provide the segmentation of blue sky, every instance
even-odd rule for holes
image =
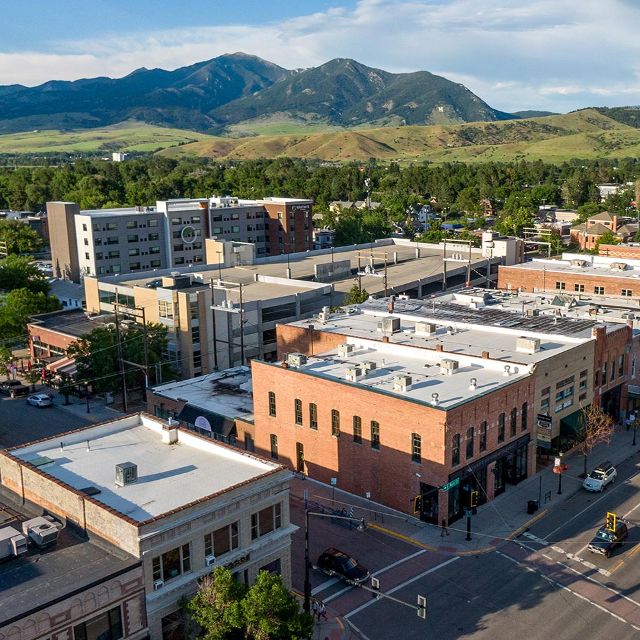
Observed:
[[[544,109],[562,112],[586,106],[640,105],[640,0],[176,0],[24,0],[20,2],[9,0],[2,9],[3,27],[0,42],[0,84],[20,83],[32,86],[50,79],[73,79],[103,75],[120,77],[141,66],[172,69],[229,52],[245,51],[290,69],[314,66],[336,57],[350,57],[368,65],[396,72],[427,70],[464,84],[492,106],[501,110]]]

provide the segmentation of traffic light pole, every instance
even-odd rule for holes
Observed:
[[[470,541],[472,540],[471,533],[471,510],[467,510],[467,518],[466,537],[466,541]]]

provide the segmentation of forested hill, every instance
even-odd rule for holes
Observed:
[[[54,80],[32,88],[19,85],[0,86],[0,133],[49,129],[73,129],[106,126],[130,120],[203,132],[221,132],[224,127],[257,118],[280,117],[294,118],[301,122],[319,122],[328,125],[351,126],[361,124],[387,125],[445,123],[496,120],[513,117],[492,108],[462,85],[424,71],[396,74],[371,68],[349,59],[336,59],[318,67],[300,71],[290,71],[254,56],[237,53],[229,54],[172,71],[142,68],[120,79],[101,77],[70,82]]]

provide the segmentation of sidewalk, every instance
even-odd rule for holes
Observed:
[[[559,506],[581,488],[584,462],[581,454],[573,453],[562,459],[569,466],[562,478],[562,495],[557,495],[558,476],[552,472],[553,456],[550,457],[549,465],[533,476],[514,486],[508,485],[507,490],[492,501],[479,507],[476,515],[472,516],[472,541],[466,541],[466,518],[461,518],[449,527],[449,535],[442,538],[440,527],[420,520],[370,501],[308,479],[294,479],[290,493],[302,500],[306,495],[309,501],[338,509],[344,506],[354,506],[354,518],[364,518],[369,528],[375,529],[429,550],[460,555],[473,555],[490,552],[503,540],[515,538],[535,522],[544,517],[549,510]],[[610,443],[596,446],[588,458],[588,471],[601,461],[610,460],[615,466],[633,456],[637,456],[640,449],[640,433],[637,442],[637,446],[632,449],[633,432],[618,426]],[[540,494],[541,498],[538,511],[533,515],[527,514],[527,501],[538,500]]]

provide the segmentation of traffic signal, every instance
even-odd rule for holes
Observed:
[[[414,514],[416,513],[420,513],[422,510],[422,497],[423,496],[419,495],[413,499],[413,504]]]
[[[478,506],[479,492],[480,491],[475,490],[470,492],[470,508],[474,508]]]
[[[426,619],[427,615],[427,600],[426,596],[418,595],[417,598],[417,616],[423,619]]]
[[[371,580],[372,596],[376,600],[380,598],[380,593],[379,595],[380,587],[380,583],[378,578],[372,576]]]
[[[606,530],[614,532],[616,531],[617,519],[617,515],[612,512],[607,512],[605,522],[605,526]]]

